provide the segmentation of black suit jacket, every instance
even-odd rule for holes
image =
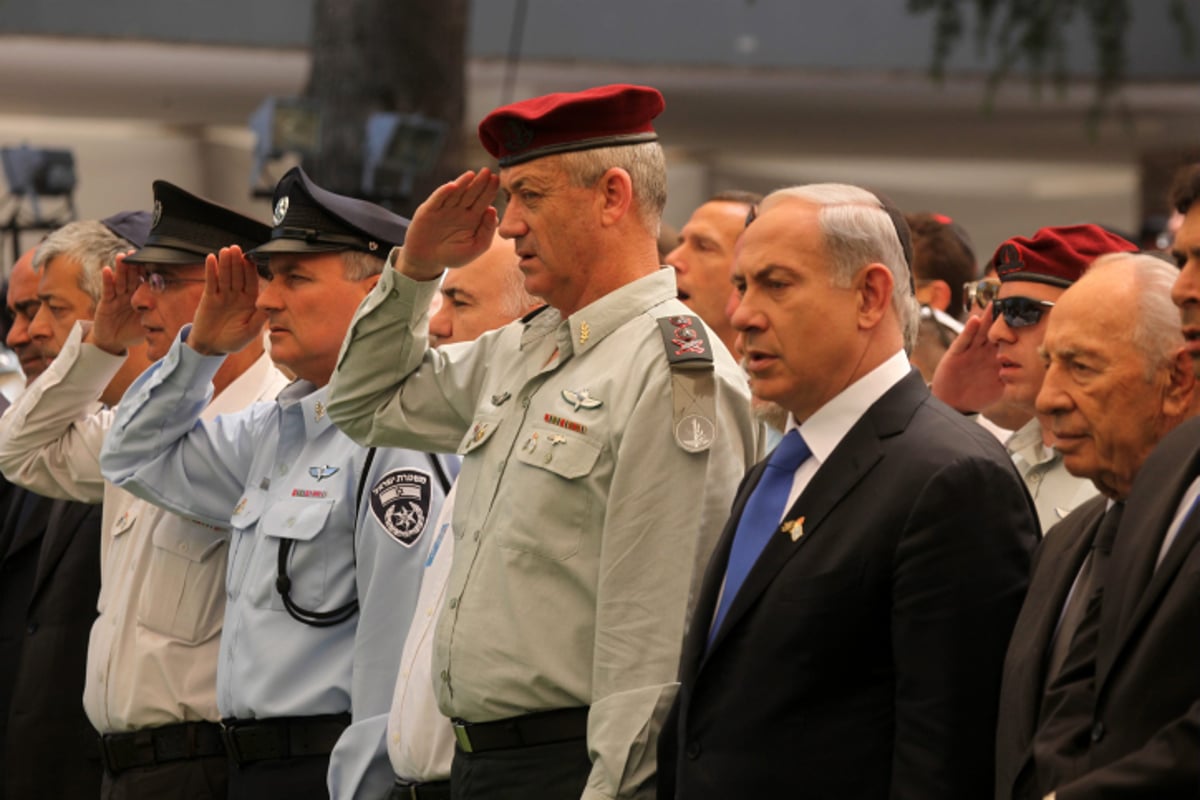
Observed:
[[[1014,629],[1004,664],[996,745],[996,799],[1039,797],[1033,785],[1031,744],[1037,724],[1046,678],[1047,663],[1056,628],[1073,582],[1090,550],[1108,501],[1103,495],[1088,500],[1051,529],[1035,551],[1028,590]]]
[[[660,743],[660,797],[922,798],[980,798],[991,793],[997,696],[1005,647],[1022,599],[1038,529],[1033,505],[1007,454],[989,433],[932,398],[915,371],[886,393],[858,421],[818,471],[785,518],[804,517],[803,534],[796,541],[780,530],[771,538],[731,606],[710,650],[706,642],[737,522],[765,466],[754,467],[740,486],[731,518],[706,573],[682,654],[681,687]]]
[[[1054,787],[1060,800],[1099,798],[1106,800],[1194,798],[1200,795],[1200,513],[1193,513],[1185,522],[1156,570],[1155,563],[1165,534],[1188,487],[1200,473],[1200,419],[1190,420],[1166,435],[1143,465],[1134,483],[1113,547],[1102,598],[1094,684],[1077,687],[1077,702],[1083,703],[1075,738],[1063,741],[1056,751],[1069,780]]]
[[[11,535],[0,556],[0,627],[5,633],[6,651],[1,657],[9,693],[6,716],[0,723],[0,796],[8,800],[82,798],[92,800],[99,795],[101,771],[95,733],[84,712],[82,702],[88,642],[99,596],[101,506],[48,499],[11,486],[3,519]],[[18,526],[16,516],[26,495],[32,504]]]

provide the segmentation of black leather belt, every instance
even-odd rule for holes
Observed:
[[[188,722],[158,727],[141,729],[126,733],[114,733],[101,735],[99,741],[101,758],[106,770],[113,776],[129,769],[195,758],[224,755],[225,750],[219,725],[211,722]]]
[[[474,753],[492,750],[540,745],[586,737],[588,707],[582,707],[542,712],[483,723],[469,723],[459,719],[452,720],[458,748],[465,753]]]
[[[407,782],[397,778],[394,785],[383,800],[451,800],[450,781],[422,782],[417,783]]]
[[[271,759],[281,759],[329,754],[340,736],[350,722],[350,714],[241,720],[230,718],[222,720],[220,730],[230,757],[239,765]]]

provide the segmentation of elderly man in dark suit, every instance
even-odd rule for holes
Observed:
[[[1033,744],[1038,790],[1057,800],[1096,798],[1111,800],[1194,798],[1200,793],[1200,671],[1195,666],[1200,659],[1200,515],[1194,511],[1200,492],[1200,419],[1193,418],[1166,435],[1144,463],[1133,484],[1105,572],[1097,578],[1101,591],[1090,604],[1073,638],[1062,671],[1043,699],[1045,721],[1039,728]],[[1181,312],[1184,350],[1200,378],[1200,165],[1184,171],[1174,190],[1174,205],[1185,218],[1171,250],[1180,269],[1171,296]]]
[[[905,248],[907,230],[898,214],[873,194],[857,187],[815,184],[770,194],[739,242],[733,280],[742,300],[734,317],[753,393],[790,410],[789,431],[770,459],[749,471],[704,579],[682,657],[680,694],[672,711],[675,735],[661,745],[659,797],[977,798],[991,792],[995,716],[1003,653],[1022,598],[1037,526],[1031,502],[1010,460],[989,433],[933,398],[905,358],[918,320]]]
[[[1153,256],[1120,254],[1101,257],[1058,301],[1048,323],[1042,348],[1047,369],[1036,405],[1069,472],[1092,480],[1101,494],[1083,504],[1050,530],[1036,553],[1030,585],[1006,659],[998,728],[996,798],[1039,797],[1031,747],[1035,733],[1055,710],[1042,702],[1045,693],[1063,673],[1069,646],[1098,587],[1096,578],[1103,570],[1135,476],[1158,441],[1190,415],[1198,396],[1170,293],[1177,270]]]

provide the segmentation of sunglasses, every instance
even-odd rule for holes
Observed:
[[[1015,329],[1033,326],[1039,323],[1046,312],[1056,304],[1052,302],[1017,296],[992,300],[992,310],[993,320],[997,319],[1002,315],[1007,325],[1011,328]]]
[[[963,301],[964,311],[970,313],[974,307],[981,310],[986,308],[987,304],[995,299],[1000,287],[1000,282],[993,280],[980,280],[963,283]]]

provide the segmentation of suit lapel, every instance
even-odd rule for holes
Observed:
[[[32,596],[35,598],[48,579],[52,576],[57,565],[70,544],[77,535],[90,536],[96,538],[89,546],[99,547],[97,532],[81,531],[84,520],[93,507],[88,505],[64,500],[46,501],[49,506],[45,526],[45,533],[39,558]]]
[[[1101,687],[1121,651],[1169,585],[1200,534],[1200,515],[1194,514],[1185,521],[1161,564],[1156,570],[1155,564],[1166,532],[1174,518],[1179,502],[1200,469],[1200,447],[1193,446],[1189,454],[1162,469],[1148,464],[1139,475],[1126,507],[1110,559],[1101,612],[1100,630],[1114,630],[1115,636],[1101,636],[1097,652],[1097,685]],[[1198,420],[1192,420],[1174,432],[1195,442]],[[1138,492],[1145,485],[1162,487],[1157,491]]]
[[[1027,654],[1030,668],[1036,671],[1037,680],[1033,681],[1035,692],[1031,694],[1030,701],[1036,705],[1048,676],[1044,673],[1055,632],[1072,586],[1091,547],[1107,506],[1107,499],[1101,495],[1088,500],[1079,510],[1079,518],[1067,529],[1056,531],[1046,544],[1052,549],[1044,565],[1039,564],[1038,571],[1051,576],[1039,592],[1039,597],[1031,597],[1035,607],[1041,610],[1030,635],[1021,638],[1028,645]]]
[[[698,595],[694,615],[689,625],[681,658],[681,674],[684,680],[690,680],[698,671],[707,651],[708,636],[722,587],[734,536],[743,511],[750,495],[765,471],[767,460],[764,458],[747,472],[735,497],[730,516],[709,560]]]
[[[49,512],[50,500],[18,487],[12,487],[9,510],[4,523],[9,542],[6,555],[16,553],[25,547],[32,546],[44,533]],[[22,519],[22,507],[26,503],[30,504],[26,517]]]
[[[784,517],[785,522],[804,517],[803,534],[796,539],[777,528],[747,576],[737,596],[733,600],[709,651],[715,651],[729,632],[755,603],[786,563],[804,548],[813,537],[821,535],[828,516],[883,457],[882,440],[902,432],[918,406],[929,394],[918,373],[913,372],[885,393],[854,425],[822,465]],[[725,573],[723,564],[717,579]],[[728,545],[723,559],[728,559]]]

